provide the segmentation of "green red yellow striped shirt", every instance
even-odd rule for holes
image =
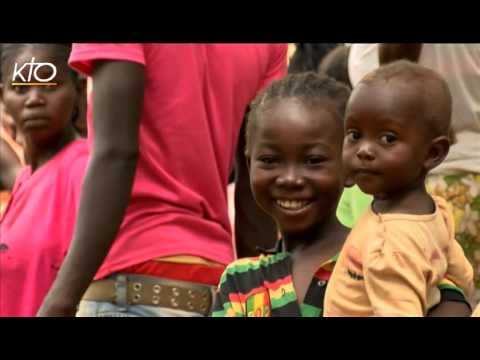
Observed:
[[[290,254],[286,252],[278,252],[278,253],[251,258],[240,259],[227,266],[221,278],[215,297],[212,314],[213,317],[268,317],[273,316],[319,317],[323,315],[323,306],[326,287],[336,262],[338,255],[330,259],[319,267],[312,279],[303,304],[299,304],[292,280],[292,259]],[[438,285],[441,291],[442,301],[459,301],[468,304],[460,289],[449,282]]]
[[[281,316],[294,316],[317,317],[322,315],[324,293],[336,260],[337,255],[321,265],[313,277],[305,297],[304,303],[299,306],[292,280],[292,260],[290,254],[286,252],[281,252],[271,255],[264,255],[254,258],[246,258],[238,260],[228,266],[222,276],[215,300],[212,316],[217,317],[245,316],[254,317]]]

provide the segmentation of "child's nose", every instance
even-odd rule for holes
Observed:
[[[43,105],[45,104],[45,100],[43,92],[39,87],[33,86],[29,89],[27,98],[25,104],[28,107],[34,106]]]
[[[357,152],[357,156],[360,160],[365,161],[370,161],[374,159],[375,158],[373,150],[371,145],[367,142],[363,142],[359,147]]]
[[[303,177],[295,167],[291,166],[292,167],[288,167],[280,176],[279,175],[276,181],[277,185],[282,186],[291,186],[300,187],[304,185],[305,181]]]

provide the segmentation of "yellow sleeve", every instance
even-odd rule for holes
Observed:
[[[424,316],[427,308],[427,294],[428,278],[433,275],[430,265],[421,249],[411,236],[401,231],[389,231],[387,239],[381,239],[382,246],[375,250],[365,260],[364,266],[365,288],[375,316]]]
[[[441,283],[447,282],[447,280],[451,281],[456,287],[461,289],[467,301],[471,301],[474,291],[474,272],[472,266],[466,257],[463,250],[458,242],[455,238],[455,224],[451,205],[444,198],[434,196],[434,199],[440,209],[449,232],[450,243],[448,248],[444,249],[448,262],[447,274],[445,274],[445,278]]]
[[[445,277],[454,283],[456,287],[460,288],[462,290],[467,301],[471,301],[475,290],[474,287],[474,272],[472,266],[466,257],[459,243],[454,238],[447,255],[448,259],[448,268]]]

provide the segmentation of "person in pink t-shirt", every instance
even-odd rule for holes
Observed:
[[[57,279],[39,312],[39,316],[74,315],[79,303],[79,316],[202,316],[210,312],[212,287],[216,285],[226,264],[234,260],[227,204],[227,182],[233,166],[243,119],[249,103],[262,88],[286,73],[287,45],[239,44],[75,44],[70,59],[70,65],[93,79],[93,89],[87,112],[88,141],[92,151],[81,199],[72,246]],[[268,219],[267,214],[259,214],[256,220]]]
[[[68,68],[69,46],[58,44],[3,44],[1,63],[2,69],[2,101],[8,114],[13,118],[25,141],[25,153],[29,163],[20,173],[15,182],[10,200],[0,221],[0,316],[35,316],[56,275],[68,250],[73,230],[82,179],[88,158],[86,141],[79,139],[73,125],[78,112],[81,87],[75,72]],[[51,78],[50,85],[38,84],[31,86],[22,80],[29,77],[29,65],[31,61],[54,64],[56,70],[49,66],[42,66],[34,73],[41,79]],[[19,68],[21,76],[13,77],[15,68]]]

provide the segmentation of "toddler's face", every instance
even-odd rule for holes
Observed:
[[[345,136],[343,154],[344,163],[348,176],[366,193],[378,196],[388,196],[409,187],[421,177],[424,160],[428,151],[427,142],[425,138],[425,126],[421,126],[422,103],[419,99],[417,92],[406,84],[382,83],[362,84],[354,90],[347,107],[345,122]]]

